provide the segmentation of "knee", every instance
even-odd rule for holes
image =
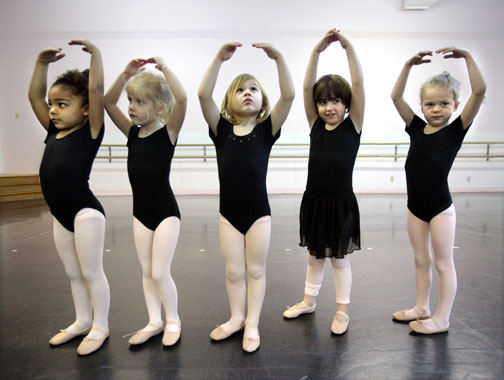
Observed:
[[[442,275],[443,274],[451,273],[451,272],[455,271],[455,268],[453,260],[447,260],[435,259],[434,261],[434,265],[438,273]]]
[[[65,271],[70,281],[73,282],[81,281],[85,279],[81,271],[77,270],[69,270],[66,268],[65,267]]]
[[[350,268],[350,262],[348,257],[344,257],[343,259],[339,259],[331,258],[331,263],[335,271],[336,270],[345,270]]]
[[[245,275],[245,269],[240,267],[231,265],[227,265],[226,268],[226,278],[228,282],[235,283],[243,280]]]
[[[264,267],[262,266],[256,265],[252,265],[254,266],[248,266],[247,269],[247,274],[250,280],[251,279],[258,280],[260,279],[264,276],[265,272]]]
[[[423,252],[420,254],[415,253],[414,258],[415,267],[418,268],[427,268],[431,266],[431,262],[432,262],[429,254],[425,252]]]
[[[93,283],[102,279],[105,275],[102,269],[92,269],[94,270],[88,269],[83,269],[82,272],[82,276],[87,283]]]
[[[153,268],[152,270],[150,279],[152,279],[155,283],[160,284],[161,284],[168,279],[171,279],[171,275],[170,270],[169,268]]]

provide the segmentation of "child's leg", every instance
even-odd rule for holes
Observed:
[[[323,279],[324,271],[325,258],[319,259],[307,252],[307,265],[304,296],[303,301],[288,308],[282,315],[286,318],[295,318],[302,314],[310,313],[314,311],[316,306],[316,299],[319,293]]]
[[[89,288],[94,317],[93,324],[93,328],[97,328],[108,334],[108,316],[110,301],[110,294],[109,285],[103,269],[103,252],[105,228],[105,216],[98,211],[90,208],[86,208],[79,211],[76,216],[74,223],[75,231],[74,235],[76,250],[79,260],[82,273],[85,280]]]
[[[226,332],[237,331],[242,327],[245,319],[246,297],[245,266],[245,237],[222,216],[220,216],[220,241],[221,249],[226,265],[226,283],[227,293],[231,311],[231,316],[230,320],[221,326]]]
[[[418,218],[408,210],[407,213],[407,225],[409,238],[414,251],[416,290],[416,304],[414,308],[405,311],[405,316],[414,319],[430,314],[429,302],[430,290],[432,282],[431,262],[430,239],[430,228],[428,223]]]
[[[441,326],[443,328],[448,327],[451,310],[455,296],[457,287],[457,278],[453,258],[453,249],[455,236],[456,218],[455,209],[452,203],[450,207],[432,219],[431,223],[432,241],[434,252],[434,263],[440,277],[440,281],[438,303],[433,319],[437,322],[438,326],[429,326],[430,320],[423,321],[424,326],[433,328]]]
[[[347,331],[349,321],[348,310],[348,306],[350,302],[350,296],[352,281],[352,275],[349,257],[347,255],[342,259],[331,258],[331,262],[334,272],[334,282],[336,297],[337,310],[331,325],[331,331],[335,334],[342,334]]]
[[[152,255],[152,277],[160,291],[161,299],[165,307],[166,321],[165,331],[162,342],[164,346],[172,346],[179,340],[181,331],[181,325],[178,313],[178,299],[176,286],[171,274],[171,264],[175,251],[178,239],[180,228],[180,222],[179,218],[172,216],[163,220],[156,229],[154,235]]]
[[[350,303],[350,297],[352,281],[352,272],[348,255],[341,259],[331,258],[331,262],[334,272],[334,282],[336,297],[337,311],[341,311],[348,312],[348,306]]]
[[[397,320],[406,321],[411,321],[419,318],[423,319],[430,316],[429,299],[432,280],[430,242],[430,227],[428,223],[418,218],[409,210],[407,210],[407,222],[408,234],[414,253],[416,291],[416,304],[413,308],[393,313],[393,318]]]
[[[305,293],[303,302],[309,306],[311,306],[315,304],[323,280],[324,272],[325,259],[318,259],[312,255],[308,251],[307,255],[308,261],[306,274],[305,289]]]
[[[133,218],[134,239],[138,258],[142,269],[142,280],[144,293],[149,319],[149,324],[143,329],[154,330],[163,323],[161,313],[161,300],[158,287],[153,279],[152,269],[153,265],[152,249],[154,232],[146,227],[137,219]]]
[[[248,310],[246,322],[245,336],[257,334],[258,325],[263,303],[266,285],[266,260],[268,253],[270,241],[271,227],[271,220],[269,215],[256,220],[245,235],[246,245],[246,268],[248,276]]]
[[[71,333],[75,333],[86,330],[91,327],[92,321],[92,310],[89,292],[82,274],[79,261],[75,247],[74,234],[62,226],[54,217],[54,238],[56,249],[60,258],[64,265],[65,271],[70,280],[71,290],[76,312],[76,319],[75,324],[69,327]]]
[[[179,235],[180,227],[180,221],[177,217],[173,216],[163,220],[160,225],[156,228],[154,235],[152,255],[152,276],[160,291],[161,298],[165,308],[166,318],[167,321],[179,321],[178,308],[178,300],[177,289],[171,273],[171,265],[174,255]]]

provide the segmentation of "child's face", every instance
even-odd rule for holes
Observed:
[[[128,98],[129,102],[128,113],[130,118],[134,125],[143,126],[147,125],[156,120],[160,117],[160,110],[156,106],[152,100],[144,96],[141,96],[132,91],[127,91]]]
[[[446,126],[454,111],[457,109],[458,103],[455,103],[453,91],[449,88],[444,86],[431,86],[424,89],[421,106],[422,111],[428,124],[433,127],[442,127]]]
[[[326,124],[331,125],[336,125],[340,123],[344,119],[347,108],[340,98],[337,98],[326,101],[320,100],[317,104],[317,110],[319,115]]]
[[[88,118],[88,105],[82,105],[82,99],[79,97],[72,94],[70,90],[60,85],[51,87],[48,94],[49,113],[49,117],[57,129],[63,130],[83,125]]]
[[[232,112],[237,116],[246,117],[257,116],[260,111],[262,106],[263,98],[260,88],[254,80],[251,79],[244,82],[236,91],[232,99],[231,106]]]

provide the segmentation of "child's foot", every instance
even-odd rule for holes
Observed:
[[[247,326],[244,333],[242,344],[242,349],[247,352],[251,353],[255,351],[259,348],[260,342],[260,338],[259,334],[258,329],[257,327]]]
[[[49,340],[49,344],[54,346],[62,344],[67,342],[78,336],[84,335],[88,334],[91,328],[82,328],[75,322],[65,329],[61,331],[55,335]]]
[[[283,314],[284,317],[289,319],[298,317],[300,315],[314,312],[316,307],[316,303],[309,305],[303,301],[295,305],[288,308]]]
[[[93,327],[87,336],[83,340],[77,349],[77,353],[82,356],[83,355],[88,355],[94,352],[100,348],[108,337],[110,332],[97,327]]]
[[[230,320],[225,323],[215,328],[210,334],[211,339],[216,340],[216,341],[225,339],[229,337],[235,333],[243,329],[245,324],[244,321],[237,322]]]
[[[159,334],[163,331],[163,326],[162,322],[159,324],[155,324],[150,321],[147,326],[142,329],[138,331],[129,339],[128,343],[131,345],[138,345],[144,343],[151,338]]]
[[[340,335],[346,332],[348,328],[349,322],[349,317],[347,313],[343,311],[337,311],[335,317],[334,315],[333,321],[331,325],[331,332],[337,335]]]
[[[398,320],[396,321],[408,322],[417,320],[421,320],[430,318],[430,311],[427,310],[423,311],[417,311],[416,307],[411,309],[408,309],[400,311],[394,312],[392,315],[393,319]]]
[[[449,323],[442,325],[432,318],[429,319],[413,321],[409,323],[409,327],[415,332],[421,334],[435,334],[444,332],[448,331]]]
[[[167,321],[166,324],[162,341],[163,346],[171,346],[175,344],[179,339],[181,334],[181,324],[180,320],[178,321]]]

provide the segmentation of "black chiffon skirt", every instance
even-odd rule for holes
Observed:
[[[358,204],[355,196],[353,193],[348,197],[343,199],[332,196],[324,196],[318,195],[305,191],[302,199],[300,211],[300,246],[307,247],[311,255],[321,258],[334,257],[332,258],[341,259],[346,255],[360,249],[360,218]]]

